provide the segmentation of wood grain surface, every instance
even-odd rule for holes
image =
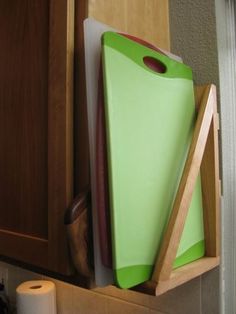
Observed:
[[[221,194],[219,172],[219,143],[218,139],[219,123],[219,116],[217,110],[216,91],[213,95],[215,100],[213,104],[213,119],[212,119],[204,153],[201,166],[201,176],[202,186],[203,204],[204,224],[205,242],[205,246],[206,250],[205,255],[209,257],[216,257],[220,255],[220,196]]]
[[[169,9],[168,0],[108,0],[89,0],[88,15],[121,31],[126,32],[146,40],[166,50],[170,50],[169,18]]]
[[[74,112],[74,154],[75,162],[74,166],[75,182],[75,195],[76,195],[86,188],[89,184],[90,180],[89,165],[89,154],[88,131],[87,111],[86,94],[85,68],[84,45],[84,41],[83,22],[86,17],[88,17],[88,0],[75,0],[75,27],[76,33],[74,47],[74,83],[75,87]]]
[[[0,127],[0,226],[0,254],[28,263],[62,273],[68,273],[68,262],[66,236],[64,224],[64,213],[73,198],[73,72],[74,50],[74,0],[20,0],[8,1],[0,0]]]
[[[0,126],[0,211],[1,215],[0,228],[47,239],[48,234],[47,221],[47,155],[48,115],[47,111],[48,79],[48,55],[49,9],[47,0],[37,1],[8,1],[0,0],[0,7]]]
[[[209,271],[213,269],[218,266],[219,266],[220,262],[220,257],[204,257],[200,259],[192,262],[183,266],[172,271],[169,279],[167,280],[157,282],[153,280],[148,281],[143,284],[137,286],[131,289],[150,295],[159,296],[170,290],[171,290]]]

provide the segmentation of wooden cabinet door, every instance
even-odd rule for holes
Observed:
[[[72,132],[73,74],[74,11],[73,0],[0,0],[0,255],[8,257],[60,273],[67,273],[67,249],[65,231],[63,223],[64,211],[73,198]]]

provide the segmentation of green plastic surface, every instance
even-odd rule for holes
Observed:
[[[176,259],[173,266],[176,268],[183,265],[195,260],[205,255],[205,251],[204,232],[203,216],[202,203],[202,194],[200,176],[197,179],[196,185],[194,190],[190,207],[187,216],[179,247],[177,253]]]
[[[173,267],[174,269],[189,263],[193,261],[198,259],[204,255],[205,248],[205,244],[203,239],[185,251],[183,254],[176,258]]]
[[[123,288],[128,288],[149,279],[158,252],[165,227],[169,217],[189,146],[196,117],[191,69],[185,65],[171,59],[115,33],[108,32],[103,35],[103,47],[102,52],[103,62],[108,158],[110,205],[111,209],[112,243],[114,270],[117,284]],[[182,237],[177,257],[182,256],[184,252],[190,249],[189,255],[196,258],[191,252],[191,246],[204,239],[202,221],[201,188],[200,180],[198,180],[195,196],[192,202],[187,220],[196,221],[191,227],[191,233],[194,234],[188,242]],[[146,55],[156,58],[166,65],[167,71],[163,74],[156,73],[145,65],[143,59]],[[184,233],[190,232],[185,227]]]
[[[118,269],[116,269],[115,274],[115,279],[118,286],[124,288],[128,288],[134,286],[134,283],[137,282],[137,274],[138,276],[139,282],[143,282],[147,280],[147,276],[150,277],[152,273],[153,269],[153,265],[133,265],[135,266],[126,267]]]

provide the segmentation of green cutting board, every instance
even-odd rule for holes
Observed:
[[[105,32],[102,38],[102,57],[103,67],[108,160],[109,184],[112,235],[113,266],[117,285],[123,288],[128,288],[138,284],[150,278],[163,235],[171,210],[191,139],[196,118],[191,68],[113,32]],[[204,255],[204,241],[202,213],[201,186],[200,179],[198,179],[188,216],[175,263],[172,267],[178,267]],[[144,63],[144,57],[148,57],[158,61],[162,68],[166,68],[165,73],[157,73]]]

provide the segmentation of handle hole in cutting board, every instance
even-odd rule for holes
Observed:
[[[150,69],[153,71],[154,71],[158,73],[165,73],[167,69],[165,65],[160,61],[154,58],[149,56],[145,56],[143,59],[144,64]]]

